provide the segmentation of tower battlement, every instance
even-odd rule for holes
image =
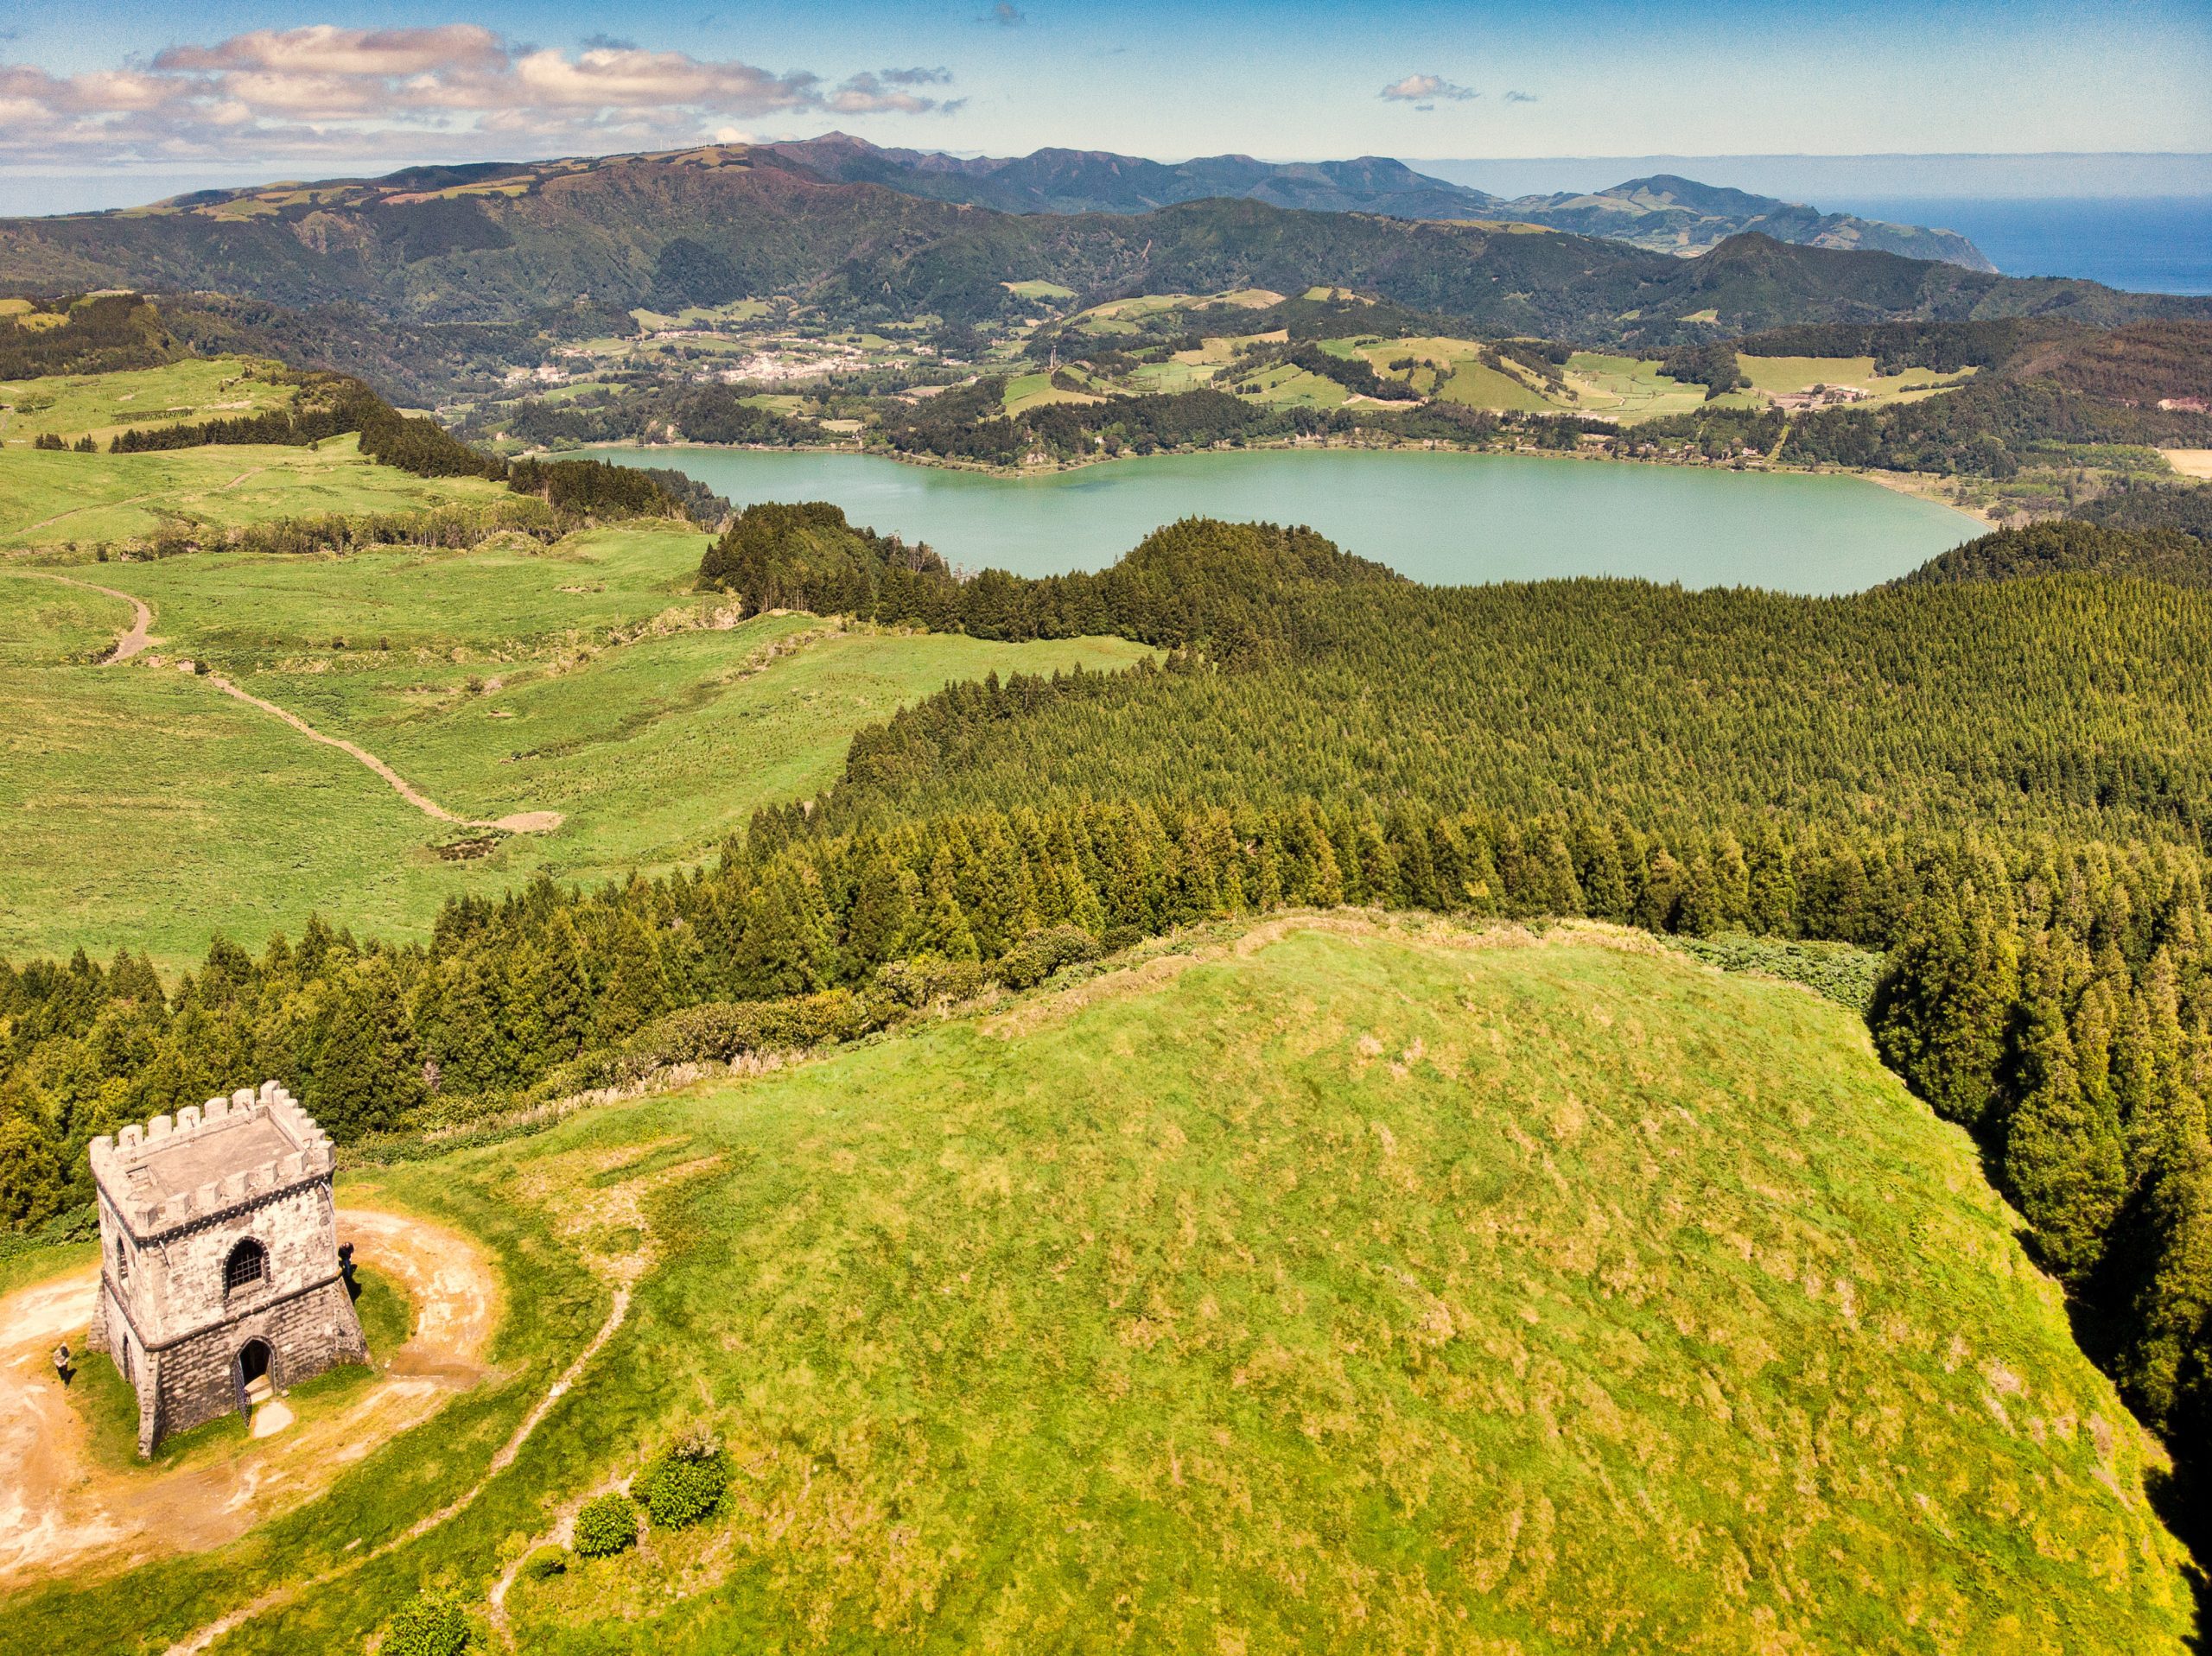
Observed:
[[[200,1223],[256,1199],[331,1175],[335,1164],[332,1142],[282,1084],[270,1080],[257,1091],[246,1088],[120,1129],[93,1139],[89,1156],[96,1183],[120,1220],[141,1239]]]

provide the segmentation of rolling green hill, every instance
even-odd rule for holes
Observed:
[[[2074,1345],[2054,1288],[2027,1260],[1967,1140],[1881,1070],[1850,1014],[1796,987],[1717,974],[1618,933],[1478,934],[1335,916],[1216,930],[1129,966],[772,1074],[597,1108],[541,1135],[372,1171],[380,1196],[483,1235],[508,1273],[509,1319],[486,1395],[381,1451],[327,1497],[226,1552],[155,1564],[126,1578],[139,1646],[150,1650],[276,1585],[290,1595],[213,1644],[218,1653],[355,1648],[428,1581],[443,1583],[483,1626],[487,1587],[582,1496],[690,1431],[715,1432],[739,1470],[720,1509],[692,1529],[649,1529],[638,1550],[514,1581],[504,1601],[511,1636],[531,1653],[971,1649],[1706,1651],[2178,1653],[2192,1624],[2178,1552],[2145,1501],[2160,1457]],[[473,1507],[369,1563],[347,1538],[390,1538],[467,1487],[608,1304],[578,1265],[612,1251],[645,1261],[620,1330]],[[0,1608],[0,1652],[115,1649],[115,1583],[80,1582]]]
[[[1249,286],[1295,294],[1317,282],[1341,284],[1471,323],[1484,333],[1666,341],[1706,316],[1726,333],[1796,322],[2059,314],[2092,322],[2212,313],[2212,301],[2124,295],[2085,282],[2015,279],[1887,254],[1845,252],[1739,235],[1688,261],[1616,242],[1479,222],[1443,223],[1291,210],[1250,200],[1189,201],[1142,214],[1012,214],[915,197],[874,183],[830,183],[769,150],[731,145],[661,155],[410,171],[386,178],[207,193],[132,212],[0,222],[0,291],[55,293],[115,286],[227,293],[296,307],[353,301],[397,320],[515,324],[588,295],[594,305],[670,309],[789,292],[842,315],[982,319],[1020,302],[1004,284],[1046,281],[1081,292],[1214,293]]]

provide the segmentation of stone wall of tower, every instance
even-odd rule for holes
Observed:
[[[101,1277],[91,1342],[111,1355],[140,1395],[140,1452],[149,1454],[161,1437],[238,1409],[239,1354],[256,1339],[270,1347],[270,1379],[280,1391],[340,1362],[363,1361],[367,1351],[336,1249],[331,1142],[282,1088],[270,1082],[257,1093],[246,1090],[95,1140],[92,1149],[101,1232]],[[281,1130],[279,1152],[251,1164],[217,1169],[209,1181],[175,1196],[142,1191],[132,1181],[133,1166],[213,1133],[241,1116],[266,1119]],[[226,1284],[226,1265],[241,1242],[251,1239],[264,1251],[262,1275],[234,1288]]]
[[[140,1452],[149,1454],[159,1439],[237,1412],[238,1405],[238,1355],[250,1342],[258,1339],[270,1348],[270,1380],[280,1392],[340,1364],[365,1361],[367,1349],[345,1282],[333,1279],[304,1293],[272,1298],[215,1327],[152,1355],[149,1386],[141,1388]]]

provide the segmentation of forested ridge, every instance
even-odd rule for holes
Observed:
[[[1102,949],[1212,917],[1337,902],[1527,918],[1586,915],[1664,932],[1846,941],[1887,955],[1868,1020],[1882,1055],[1932,1107],[1975,1133],[2045,1262],[2076,1298],[2084,1339],[2142,1413],[2185,1450],[2206,1423],[2212,1292],[2212,917],[2206,907],[2212,594],[2159,581],[2095,574],[1926,582],[1829,600],[1593,581],[1427,589],[1341,553],[1311,531],[1190,522],[1158,532],[1110,572],[1046,581],[955,580],[915,548],[851,527],[830,508],[749,511],[714,546],[702,579],[995,638],[1116,629],[1167,647],[1165,663],[1125,674],[959,684],[855,738],[842,781],[810,808],[764,811],[714,868],[578,893],[543,883],[498,902],[452,904],[424,947],[357,939],[320,923],[253,955],[227,941],[173,989],[131,954],[0,970],[0,1205],[21,1226],[81,1202],[87,1137],[264,1074],[284,1078],[342,1142],[356,1145],[680,1063],[854,1036],[992,979],[1022,986]]]

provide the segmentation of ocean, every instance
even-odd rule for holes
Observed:
[[[2084,277],[2124,290],[2181,295],[2212,295],[2212,195],[2176,197],[2014,199],[1959,197],[1872,197],[1821,201],[1821,207],[1885,220],[1949,229],[1968,236],[2005,275]]]

